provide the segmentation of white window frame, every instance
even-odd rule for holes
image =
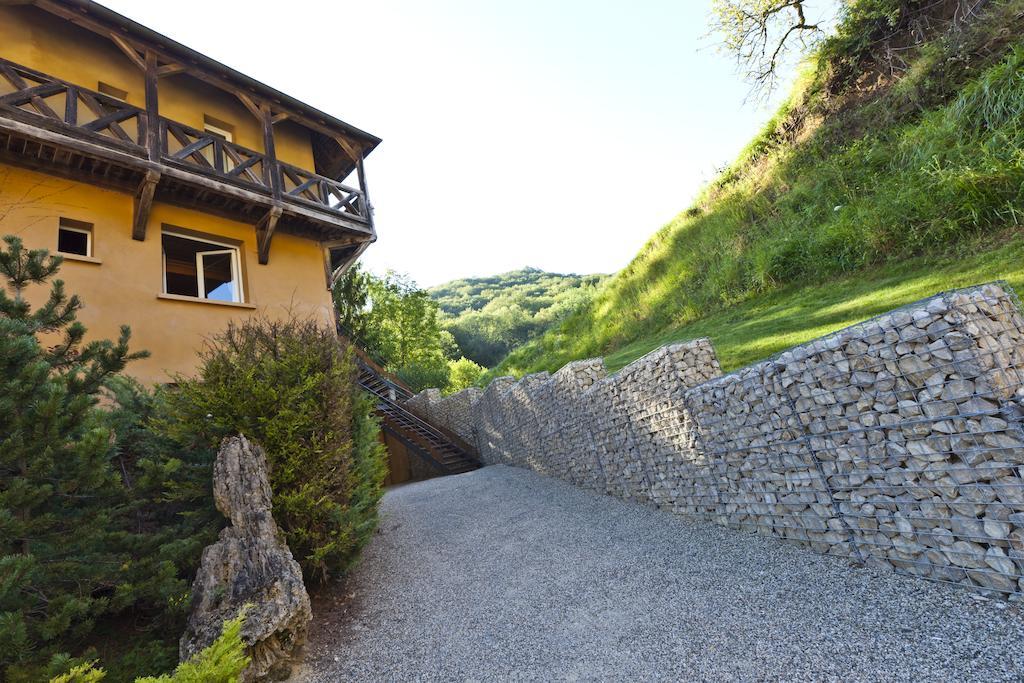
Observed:
[[[204,121],[204,132],[211,133],[229,143],[233,143],[233,132],[227,130],[214,124]],[[205,157],[211,166],[215,166],[214,149],[212,145],[204,148],[203,151]],[[222,154],[224,167],[224,172],[228,172],[232,170],[234,166],[230,157],[225,153]]]
[[[61,222],[58,227],[58,241],[59,239],[59,232],[62,230],[85,234],[87,238],[87,249],[86,254],[76,254],[72,252],[65,252],[57,251],[58,254],[65,254],[71,256],[81,256],[92,257],[93,253],[93,237],[91,229],[73,227]]]
[[[233,132],[231,132],[208,122],[204,122],[204,131],[207,132],[212,133],[224,139],[225,141],[233,143]]]
[[[231,265],[232,281],[236,284],[234,297],[230,303],[245,303],[245,297],[241,263],[241,250],[239,246],[198,237],[170,230],[164,230],[161,234],[221,248],[196,252],[197,288],[197,299],[205,301],[224,301],[219,299],[212,299],[204,295],[205,289],[205,279],[203,261],[204,256],[224,254],[231,254]],[[167,294],[167,280],[166,253],[162,250],[162,263],[163,293]]]
[[[231,248],[229,249],[223,249],[197,252],[196,257],[196,261],[198,285],[198,289],[201,298],[209,300],[216,300],[203,295],[205,291],[205,270],[203,261],[204,257],[226,254],[230,255],[232,282],[236,284],[235,291],[235,299],[231,299],[235,303],[243,303],[241,287],[240,267],[237,248]]]

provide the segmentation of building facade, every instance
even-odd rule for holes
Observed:
[[[311,316],[333,326],[330,286],[376,237],[362,162],[380,139],[233,70],[88,0],[0,1],[0,235],[15,234],[30,248],[45,248],[65,256],[60,277],[85,303],[79,316],[93,338],[114,338],[123,323],[132,327],[132,350],[147,349],[152,355],[128,370],[145,383],[165,382],[176,373],[191,373],[205,339],[246,316]]]

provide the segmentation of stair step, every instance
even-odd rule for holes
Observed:
[[[378,398],[376,409],[390,429],[402,434],[422,457],[434,463],[446,473],[455,474],[471,471],[480,467],[473,456],[449,440],[448,436],[419,417],[404,408],[394,400],[404,401],[413,396],[410,392],[380,376],[368,365],[361,364],[357,382],[365,390]]]

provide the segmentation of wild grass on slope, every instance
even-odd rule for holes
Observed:
[[[494,371],[498,374],[554,369],[573,359],[601,355],[668,335],[688,324],[785,287],[820,282],[882,264],[894,263],[919,255],[955,257],[977,247],[985,235],[1023,223],[1024,204],[1024,44],[1011,47],[1001,62],[981,72],[947,104],[915,116],[910,122],[874,130],[838,146],[834,132],[824,125],[804,143],[777,149],[760,161],[758,170],[719,190],[705,209],[690,209],[660,231],[629,266],[607,283],[591,306],[568,319],[560,328],[515,351]],[[869,274],[847,280],[850,287]]]
[[[1005,245],[968,258],[918,258],[869,270],[817,285],[785,288],[706,316],[697,321],[634,342],[607,356],[605,360],[610,371],[615,371],[657,347],[673,342],[703,337],[711,337],[724,370],[733,370],[791,347],[942,291],[999,279],[1006,280],[1020,293],[1024,293],[1024,237],[1017,235]]]

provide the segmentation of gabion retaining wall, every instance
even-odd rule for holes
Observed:
[[[481,389],[473,387],[445,397],[435,388],[427,389],[405,401],[405,407],[415,413],[429,418],[432,424],[442,427],[454,433],[470,444],[475,445],[476,441],[475,430],[472,413],[472,408],[482,393]]]
[[[600,359],[571,363],[554,374],[498,379],[481,393],[409,400],[430,419],[441,415],[467,441],[477,444],[482,461],[527,467],[592,489],[735,528],[786,539],[817,551],[926,578],[1006,594],[1024,594],[1024,374],[1024,321],[1017,298],[1005,283],[992,284],[941,294],[808,343],[724,376],[707,339],[660,348],[609,377]]]

